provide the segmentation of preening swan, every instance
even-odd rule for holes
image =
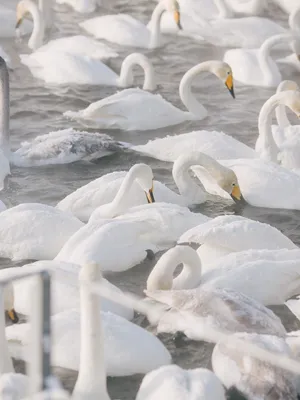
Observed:
[[[5,62],[0,56],[0,168],[0,188],[3,183],[4,177],[10,173],[9,163],[14,165],[27,167],[54,164],[62,164],[77,161],[86,157],[92,158],[94,154],[96,158],[102,157],[124,148],[124,145],[103,134],[83,132],[76,131],[71,128],[58,131],[36,137],[32,142],[24,142],[19,149],[13,152],[10,151],[10,134],[9,130],[10,118],[10,106],[9,77],[8,70]]]
[[[201,244],[197,251],[202,263],[202,272],[209,271],[211,263],[221,257],[233,252],[238,252],[250,249],[265,250],[276,250],[283,249],[294,250],[298,248],[290,239],[273,226],[236,215],[226,215],[214,218],[187,231],[179,238],[178,243],[194,243]]]
[[[100,383],[105,381],[105,377],[100,375],[105,368],[108,376],[127,376],[138,373],[147,373],[154,369],[171,363],[171,357],[169,352],[155,336],[138,326],[116,315],[100,310],[100,303],[96,296],[87,292],[87,287],[83,287],[81,294],[81,311],[72,309],[52,316],[51,320],[53,336],[52,349],[52,365],[77,371],[81,369],[80,380],[76,385],[76,392],[85,384],[89,386],[89,391],[95,389],[95,384],[100,391]],[[9,348],[13,357],[19,359],[25,359],[29,357],[27,346],[31,338],[29,334],[30,324],[26,323],[7,327],[6,332]],[[100,279],[100,265],[90,264],[82,267],[80,279],[82,284],[97,283]],[[96,368],[86,369],[88,363]],[[102,357],[104,346],[105,358]],[[104,366],[100,369],[100,361]],[[81,321],[85,321],[84,326]],[[97,377],[96,381],[93,376]]]
[[[79,25],[89,33],[99,39],[104,39],[108,41],[116,43],[123,46],[132,46],[152,49],[161,46],[160,21],[164,11],[172,13],[175,21],[180,29],[180,18],[179,7],[176,0],[161,0],[156,6],[152,14],[151,19],[154,28],[150,29],[145,25],[129,15],[125,14],[107,15],[93,18],[80,23]]]
[[[273,399],[271,398],[297,400],[297,396],[296,383],[297,377],[291,373],[262,361],[257,358],[252,357],[237,350],[234,342],[227,341],[217,343],[212,354],[212,364],[213,370],[226,388],[237,388],[247,399],[268,400]],[[284,339],[276,336],[256,334],[254,333],[236,333],[233,337],[248,341],[263,349],[268,350],[275,354],[292,357],[292,352]]]
[[[234,98],[233,79],[231,69],[228,64],[214,60],[201,63],[193,67],[185,74],[181,80],[179,88],[179,94],[182,102],[188,111],[182,111],[163,99],[161,95],[156,95],[143,91],[135,89],[129,89],[115,94],[90,105],[85,109],[77,112],[67,111],[64,115],[82,122],[87,121],[94,121],[98,127],[107,128],[133,130],[142,130],[155,129],[178,124],[187,120],[200,120],[206,117],[208,113],[204,106],[196,99],[191,90],[192,83],[196,77],[203,72],[209,72],[217,76],[225,85]]]
[[[135,400],[163,400],[169,397],[169,398],[185,400],[191,399],[196,400],[226,400],[224,388],[218,378],[209,369],[200,368],[189,370],[185,370],[176,365],[172,365],[170,366],[164,366],[147,374],[143,379]]]
[[[41,204],[29,203],[19,205],[6,210],[0,213],[0,257],[9,258],[14,260],[29,259],[53,259],[58,253],[66,241],[79,229],[83,226],[82,222],[72,215],[64,212],[53,207]],[[56,232],[55,236],[52,232]]]
[[[206,287],[215,288],[225,288],[240,292],[248,296],[265,305],[269,305],[284,304],[286,300],[299,293],[300,289],[300,284],[299,267],[300,263],[299,250],[288,251],[288,250],[278,250],[275,257],[273,250],[249,250],[242,252],[232,253],[218,259],[213,263],[210,264],[210,269],[202,275],[200,258],[196,251],[187,246],[176,246],[164,254],[153,269],[148,278],[147,283],[147,291],[164,290],[189,289]],[[184,263],[184,268],[180,274],[174,279],[173,274],[176,268],[180,263]]]
[[[278,67],[271,57],[270,52],[273,47],[281,43],[287,44],[293,41],[294,35],[286,33],[270,37],[271,38],[266,39],[259,49],[231,49],[226,51],[223,60],[231,66],[236,80],[247,85],[270,87],[276,87],[282,80],[281,74]]]
[[[189,169],[194,165],[200,165],[208,171],[214,180],[236,200],[241,200],[241,196],[236,175],[211,158],[199,152],[193,152],[188,154],[184,154],[175,161],[172,171],[173,178],[178,188],[180,195],[172,191],[159,181],[153,181],[153,186],[156,201],[160,202],[173,203],[187,206],[202,203],[206,201],[206,194],[200,186],[193,180],[189,174]],[[137,164],[128,171],[113,172],[105,175],[81,187],[61,200],[56,207],[64,211],[68,211],[84,222],[87,222],[92,213],[96,208],[113,200],[121,186],[126,183],[128,188],[124,191],[126,199],[122,201],[126,203],[131,207],[139,205],[145,204],[145,196],[136,179],[139,174],[144,174],[146,167],[142,164]]]

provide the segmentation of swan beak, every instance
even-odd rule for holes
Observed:
[[[182,30],[182,26],[180,20],[180,13],[177,9],[174,13],[174,19],[178,27],[178,29]]]
[[[243,197],[239,186],[237,185],[235,185],[232,190],[231,194],[231,198],[232,196],[233,200],[237,200],[239,201],[243,200]]]
[[[155,199],[153,193],[153,186],[148,192],[144,192],[146,193],[147,200],[149,204],[152,203],[156,202],[155,201]]]
[[[234,88],[233,83],[233,77],[231,73],[230,76],[229,74],[225,82],[225,84],[226,86],[233,98],[235,98]]]
[[[8,316],[10,320],[14,323],[18,323],[19,319],[19,318],[15,310],[14,309],[10,309],[12,310],[7,311]]]
[[[18,29],[22,23],[23,19],[24,18],[18,18],[15,28],[16,29]]]

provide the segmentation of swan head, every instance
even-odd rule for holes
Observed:
[[[285,91],[287,92],[282,92],[281,96],[280,103],[285,105],[285,106],[289,107],[291,111],[292,111],[296,114],[299,119],[300,117],[300,92],[296,91]]]
[[[29,12],[28,7],[28,3],[30,3],[30,0],[22,0],[17,4],[16,15],[17,20],[15,28],[18,29],[22,23],[24,18],[28,13]]]
[[[295,81],[289,80],[285,80],[281,82],[280,83],[277,88],[277,93],[284,91],[288,91],[288,90],[292,91],[299,90],[299,86],[298,85]]]
[[[238,180],[235,174],[232,170],[227,170],[218,181],[218,185],[225,191],[229,194],[234,201],[240,201],[244,200],[239,186]]]
[[[17,314],[14,308],[14,292],[13,285],[10,283],[5,287],[4,292],[4,308],[10,320],[14,323],[18,323],[19,319]]]
[[[177,0],[165,0],[165,10],[173,14],[173,17],[178,28],[178,29],[182,30],[182,27],[180,19],[180,8],[179,4]]]
[[[220,80],[224,82],[225,85],[229,91],[232,97],[235,98],[232,69],[231,68],[227,63],[223,62],[215,62],[212,66],[212,71]]]
[[[144,164],[136,164],[131,168],[131,172],[132,176],[143,190],[145,192],[148,203],[154,203],[155,201],[153,193],[153,180],[154,178],[152,170],[148,165]]]

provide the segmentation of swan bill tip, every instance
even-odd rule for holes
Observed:
[[[174,19],[176,23],[179,30],[182,30],[182,27],[180,19],[180,13],[177,9],[175,12],[174,10]]]
[[[16,309],[10,309],[12,310],[9,310],[8,309],[7,314],[9,318],[13,323],[17,323],[19,322],[19,318],[15,310]]]
[[[146,193],[146,197],[149,204],[151,203],[155,203],[155,199],[154,197],[153,190],[151,187],[148,192],[144,192]]]
[[[21,19],[23,18],[19,18],[16,23],[15,27],[16,31],[20,26],[21,25],[23,20]]]
[[[232,199],[236,202],[245,202],[245,201],[242,195],[239,185],[235,184],[233,187],[233,188],[230,195]]]
[[[227,78],[225,82],[225,85],[233,98],[235,99],[234,87],[233,82],[233,78],[232,74],[228,72],[228,74]]]

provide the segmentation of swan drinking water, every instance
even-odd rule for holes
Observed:
[[[160,95],[156,95],[136,89],[128,89],[91,104],[86,109],[76,112],[68,111],[63,115],[82,122],[87,121],[92,121],[96,123],[97,127],[105,128],[133,130],[141,130],[156,129],[168,126],[176,125],[187,120],[200,120],[206,117],[208,113],[204,106],[199,102],[193,94],[191,88],[194,79],[200,74],[204,72],[210,72],[219,78],[225,85],[233,97],[235,97],[234,92],[232,71],[229,65],[223,62],[213,60],[201,63],[193,67],[185,74],[181,80],[179,88],[179,94],[182,102],[188,111],[182,111],[168,102]]]

